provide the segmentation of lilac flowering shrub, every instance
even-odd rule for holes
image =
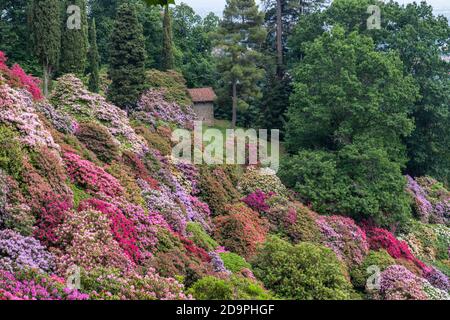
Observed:
[[[340,216],[331,216],[327,217],[323,216],[318,216],[316,220],[323,236],[323,244],[333,250],[339,258],[345,262],[347,266],[358,265],[362,263],[369,250],[369,245],[367,241],[365,232],[359,227],[355,223],[352,219]]]
[[[386,268],[380,275],[380,287],[379,291],[374,293],[374,298],[384,300],[427,300],[427,296],[423,289],[423,280],[415,275],[403,266],[398,265],[394,265]]]
[[[105,126],[120,145],[123,150],[130,150],[140,155],[144,155],[148,151],[148,147],[144,139],[134,131],[129,122],[126,112],[115,106],[107,102],[105,98],[97,94],[91,93],[87,90],[81,81],[73,75],[69,74],[59,78],[50,98],[51,102],[56,110],[70,115],[80,122],[96,122]]]
[[[38,112],[40,112],[50,121],[54,128],[63,133],[73,134],[77,131],[78,127],[78,123],[68,114],[57,111],[51,104],[47,103],[40,103],[36,105]]]
[[[54,266],[54,258],[39,241],[31,237],[25,237],[12,230],[6,229],[0,231],[0,269],[6,270],[12,272],[19,269],[28,268],[32,268],[44,271],[51,271]]]
[[[47,130],[42,122],[39,118],[31,96],[26,90],[17,90],[5,85],[0,85],[0,123],[11,125],[20,132],[20,139],[24,144],[32,147],[38,145],[44,145],[50,148],[59,150],[61,148],[54,141],[52,135]]]
[[[414,179],[407,175],[408,182],[407,189],[414,199],[414,208],[416,213],[422,222],[427,223],[436,223],[450,225],[450,192],[441,184],[434,179],[429,177],[423,177]]]
[[[175,124],[176,125],[187,128],[192,128],[195,115],[191,107],[188,106],[183,108],[175,102],[169,102],[165,100],[165,93],[164,89],[150,89],[144,93],[138,101],[136,118],[145,123],[155,125],[158,120]]]
[[[450,281],[448,277],[436,268],[432,267],[431,269],[424,272],[424,278],[433,286],[444,291],[450,291]]]

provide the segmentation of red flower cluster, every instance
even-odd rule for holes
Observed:
[[[21,87],[26,89],[32,95],[35,100],[39,100],[43,98],[43,96],[39,87],[40,80],[32,76],[26,74],[24,70],[16,63],[10,70],[6,64],[7,58],[4,52],[0,51],[0,73],[5,75],[9,81],[9,85],[16,87]]]
[[[403,241],[396,239],[394,235],[390,232],[384,229],[369,226],[365,226],[365,230],[368,242],[372,250],[385,249],[393,258],[398,259],[404,259],[412,262],[423,271],[429,270],[427,266],[413,255],[407,243]]]
[[[132,221],[128,219],[118,207],[114,205],[101,200],[92,198],[81,202],[78,209],[80,212],[91,209],[102,212],[103,214],[107,215],[111,223],[111,231],[115,239],[128,256],[136,262],[140,261],[141,254],[137,244],[137,232]]]
[[[59,225],[63,223],[65,217],[67,212],[71,210],[73,206],[71,199],[67,197],[60,196],[50,193],[43,198],[43,206],[39,215],[37,222],[37,228],[34,233],[35,237],[47,246],[54,245],[57,243],[58,239],[56,232]]]

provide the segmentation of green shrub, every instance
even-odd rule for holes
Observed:
[[[189,235],[190,233],[190,239],[198,246],[204,249],[209,252],[209,251],[213,251],[218,247],[218,243],[208,235],[199,223],[189,222],[187,225],[186,230]]]
[[[226,252],[224,253],[220,253],[220,256],[223,261],[226,268],[227,269],[234,273],[238,273],[243,269],[250,269],[251,265],[242,257],[237,254],[230,252]]]
[[[301,300],[338,300],[349,299],[353,297],[353,292],[352,287],[345,274],[345,270],[342,264],[331,250],[323,246],[310,243],[301,243],[294,246],[287,242],[277,237],[272,236],[259,250],[252,263],[254,275],[263,282],[266,288],[270,289],[282,298]]]
[[[20,141],[18,140],[18,136],[15,131],[5,126],[0,126],[0,168],[3,169],[10,175],[16,179],[20,178],[23,167],[22,159],[23,157],[23,152]]]
[[[199,300],[266,300],[273,299],[270,293],[260,286],[257,282],[241,277],[233,276],[229,279],[221,279],[211,276],[207,276],[196,282],[188,291],[193,297]]]
[[[145,89],[154,88],[165,88],[165,96],[166,100],[170,102],[174,102],[182,106],[188,106],[192,104],[192,102],[188,94],[185,80],[181,74],[175,71],[171,70],[165,72],[153,69],[147,72],[146,76]]]
[[[70,184],[70,187],[73,193],[73,198],[74,206],[75,210],[79,205],[81,201],[91,198],[91,196],[82,189],[76,185],[74,184]]]
[[[83,143],[85,147],[95,153],[98,158],[102,161],[109,163],[114,160],[118,159],[120,153],[118,144],[114,140],[107,128],[101,125],[91,122],[86,123],[81,123],[77,132],[76,135],[79,141]]]
[[[368,278],[371,274],[371,273],[367,271],[370,266],[375,266],[379,268],[381,272],[385,270],[388,266],[396,264],[396,262],[384,249],[377,251],[370,251],[366,257],[361,265],[354,267],[351,271],[351,276],[353,285],[357,288],[365,288],[366,283]]]
[[[145,139],[149,146],[160,151],[163,155],[170,155],[172,151],[171,145],[170,142],[161,135],[155,132],[149,131],[151,130],[143,126],[140,126],[135,128],[136,133],[140,135]]]

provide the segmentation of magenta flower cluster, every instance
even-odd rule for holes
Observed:
[[[97,166],[90,161],[81,159],[81,157],[74,153],[67,152],[63,156],[67,172],[73,183],[75,183],[85,188],[95,194],[105,195],[111,197],[117,197],[123,195],[124,191],[118,180],[109,174],[103,169]]]

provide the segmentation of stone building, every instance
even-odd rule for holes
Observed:
[[[188,89],[189,94],[193,102],[193,109],[199,120],[203,121],[207,125],[214,125],[214,102],[216,99],[216,95],[214,91],[210,86],[206,88],[202,88]]]

